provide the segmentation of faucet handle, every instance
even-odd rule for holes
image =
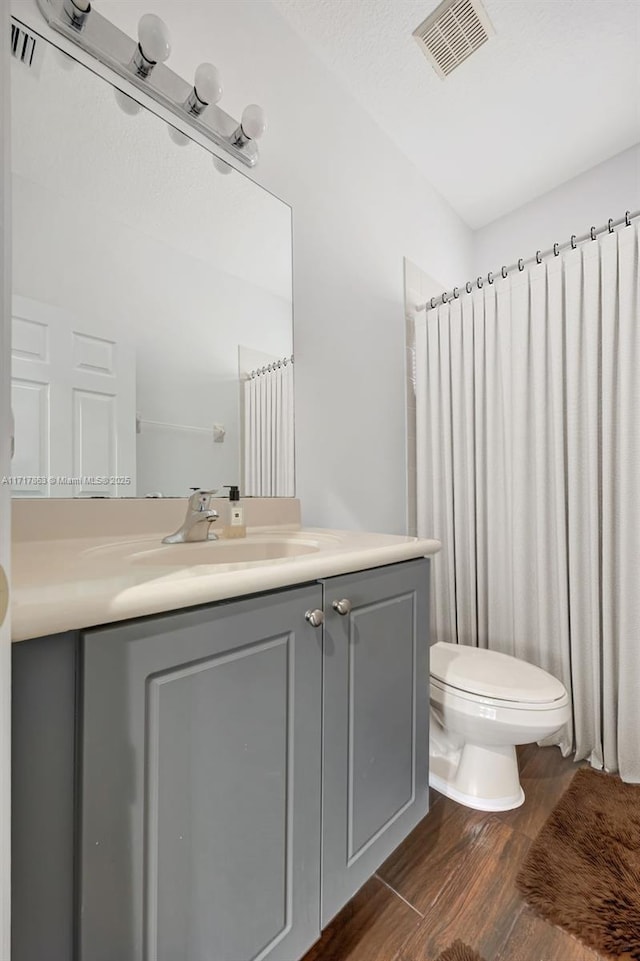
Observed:
[[[209,490],[203,490],[199,488],[190,488],[193,492],[189,498],[189,508],[194,511],[201,512],[208,510],[210,506],[211,498],[217,493],[217,489]]]

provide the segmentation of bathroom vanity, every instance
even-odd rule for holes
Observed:
[[[293,544],[318,539],[320,549],[271,561],[220,565],[227,570],[181,568],[182,609],[120,620],[14,643],[14,802],[13,961],[177,961],[293,960],[301,958],[326,925],[428,811],[428,555],[438,549],[437,541],[339,532],[288,531],[279,535]],[[193,585],[234,578],[241,594],[190,607]],[[82,598],[82,616],[69,595],[64,614],[44,584],[41,602],[64,617],[88,616],[88,583],[74,588]],[[130,605],[160,586],[151,578],[118,590]],[[122,571],[124,545],[111,542],[99,556],[116,557]],[[279,586],[248,592],[241,584],[267,582],[270,575]],[[177,556],[182,544],[162,548],[163,558]],[[335,575],[307,576],[315,568],[321,574],[333,567]],[[165,562],[164,583],[171,589],[172,578]],[[18,587],[18,617],[26,634]]]

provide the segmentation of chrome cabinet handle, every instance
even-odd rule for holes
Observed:
[[[343,616],[347,615],[351,612],[352,608],[351,602],[347,599],[341,599],[339,600],[334,600],[332,604],[333,609],[339,614]]]
[[[305,618],[310,625],[315,628],[319,627],[323,624],[325,619],[323,611],[319,609],[305,611]]]

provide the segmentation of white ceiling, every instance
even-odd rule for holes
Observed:
[[[640,141],[640,0],[484,0],[496,35],[444,81],[438,77],[412,37],[412,31],[437,5],[436,0],[274,0],[275,6],[360,103],[473,229],[480,227]]]

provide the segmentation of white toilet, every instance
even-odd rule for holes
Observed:
[[[563,684],[547,672],[522,660],[496,652],[463,645],[438,642],[430,649],[430,784],[437,791],[462,804],[482,811],[505,811],[520,806],[524,800],[524,793],[520,785],[515,745],[531,743],[546,738],[562,727],[570,717],[569,696]]]

